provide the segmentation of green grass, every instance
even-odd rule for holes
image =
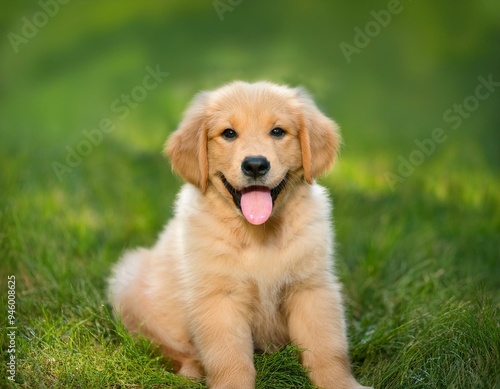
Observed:
[[[444,4],[428,1],[404,3],[405,9],[348,65],[337,45],[342,41],[352,42],[355,26],[363,27],[371,19],[369,11],[382,9],[387,4],[331,2],[243,2],[220,21],[211,3],[155,2],[101,2],[94,4],[70,2],[16,55],[5,38],[0,44],[0,287],[2,329],[7,327],[7,275],[16,276],[16,384],[6,381],[6,368],[0,369],[0,387],[39,388],[159,387],[188,388],[205,387],[173,375],[169,364],[146,339],[134,340],[111,314],[104,292],[111,266],[126,248],[151,245],[169,216],[180,183],[161,154],[162,143],[179,120],[188,101],[199,89],[215,87],[234,78],[270,80],[308,87],[322,108],[341,123],[345,145],[333,173],[322,180],[332,193],[337,241],[337,271],[344,286],[353,371],[362,383],[380,388],[500,388],[500,198],[499,115],[500,89],[493,92],[455,131],[443,120],[442,113],[474,92],[478,76],[491,74],[499,82],[500,57],[494,49],[500,35],[497,3],[486,0],[471,4],[464,1]],[[255,356],[258,388],[311,388],[297,358],[297,350],[289,345],[272,354]],[[66,145],[74,148],[83,139],[82,130],[95,128],[103,117],[113,118],[116,128],[60,182],[51,166],[66,159]],[[415,148],[414,140],[428,138],[435,127],[444,128],[448,136],[411,176],[391,189],[384,177],[386,171],[397,173],[399,156],[407,157]],[[158,65],[170,75],[122,120],[110,110],[112,102],[142,82],[146,66]],[[21,18],[39,11],[37,3],[10,3],[1,10],[0,36],[22,29]],[[7,332],[2,330],[3,357],[9,356]]]

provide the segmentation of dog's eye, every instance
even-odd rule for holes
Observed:
[[[221,134],[224,139],[228,140],[232,140],[236,138],[237,137],[237,133],[232,129],[225,129]]]
[[[271,130],[270,135],[276,138],[281,138],[287,133],[282,128],[276,127]]]

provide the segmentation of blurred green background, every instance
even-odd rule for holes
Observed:
[[[498,127],[500,120],[500,93],[494,92],[453,132],[443,118],[444,112],[474,92],[479,76],[500,80],[500,5],[496,0],[442,2],[402,0],[386,26],[367,30],[377,32],[359,52],[351,55],[349,64],[340,47],[342,42],[354,45],[357,27],[363,30],[374,20],[373,11],[387,10],[389,2],[285,1],[236,1],[217,1],[69,2],[57,5],[55,14],[45,19],[35,14],[47,11],[37,2],[4,2],[1,15],[0,71],[2,146],[14,156],[30,155],[37,162],[24,167],[25,174],[45,177],[47,186],[60,188],[70,184],[52,181],[52,161],[63,162],[69,146],[74,148],[83,137],[82,130],[96,128],[103,117],[111,117],[117,126],[96,149],[114,153],[111,144],[158,152],[165,137],[176,125],[189,99],[199,90],[216,87],[233,79],[256,80],[263,79],[308,87],[323,110],[340,122],[345,142],[341,163],[352,162],[355,173],[381,189],[391,189],[383,173],[398,171],[398,155],[406,157],[415,149],[414,140],[429,137],[435,127],[445,128],[449,137],[416,173],[435,176],[452,175],[460,179],[460,170],[479,170],[482,178],[496,174],[500,161]],[[141,83],[148,65],[170,74],[159,87],[149,92],[125,120],[120,120],[110,109],[112,102]],[[40,24],[33,37],[23,41],[26,20]],[[91,155],[70,175],[79,177],[89,169]],[[120,165],[120,154],[109,159]],[[452,164],[441,163],[452,159]]]
[[[66,1],[2,1],[0,16],[0,269],[2,286],[8,273],[17,273],[24,304],[20,316],[36,331],[38,318],[45,312],[71,311],[82,302],[81,291],[93,287],[98,294],[87,298],[95,304],[103,299],[105,280],[111,266],[124,248],[151,244],[170,213],[180,181],[172,176],[161,147],[195,93],[236,79],[272,81],[307,87],[323,111],[340,123],[344,140],[341,156],[332,174],[322,180],[335,197],[340,276],[345,280],[348,306],[356,326],[352,328],[357,363],[383,358],[369,347],[376,332],[371,326],[387,313],[404,310],[409,301],[434,314],[443,300],[455,298],[467,303],[485,295],[498,307],[500,269],[500,86],[494,86],[486,98],[473,100],[481,77],[500,83],[500,4],[497,0],[457,1],[268,1],[259,0],[181,1]],[[418,148],[415,142],[430,138],[434,128],[442,128],[448,138],[414,168],[414,173],[391,186],[386,174],[400,174],[401,157],[407,161]],[[86,139],[83,131],[93,131],[107,117],[115,126],[59,180],[54,170],[54,162],[66,164],[67,155]],[[147,67],[160,69],[169,75],[143,96],[138,88],[147,74]],[[458,126],[446,119],[446,113],[467,102],[469,107]],[[127,114],[116,109],[135,88],[141,101],[132,101]],[[340,45],[356,45],[360,46],[347,59]],[[386,17],[392,4],[399,10]],[[388,328],[400,325],[398,321],[386,323]],[[373,36],[358,37],[366,29]]]

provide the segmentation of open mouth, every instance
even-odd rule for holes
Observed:
[[[265,186],[251,186],[243,188],[241,191],[233,187],[227,180],[223,174],[221,174],[221,179],[224,185],[232,197],[235,204],[241,211],[247,220],[251,223],[257,225],[262,224],[268,220],[271,214],[274,203],[277,198],[286,185],[288,178],[288,173],[285,177],[275,188],[270,189]]]

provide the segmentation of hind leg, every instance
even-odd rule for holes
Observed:
[[[193,356],[189,356],[185,354],[181,354],[163,345],[162,344],[161,350],[164,356],[173,361],[174,367],[174,371],[176,374],[184,376],[194,380],[200,380],[204,374],[203,369],[198,360],[198,359]]]
[[[132,332],[142,334],[160,346],[163,354],[168,358],[173,360],[176,373],[196,379],[202,377],[202,370],[197,360],[196,351],[192,345],[185,316],[185,307],[180,298],[182,294],[175,268],[170,265],[168,259],[155,256],[151,250],[139,249],[126,253],[115,268],[109,284],[110,296],[115,310],[128,330]]]

